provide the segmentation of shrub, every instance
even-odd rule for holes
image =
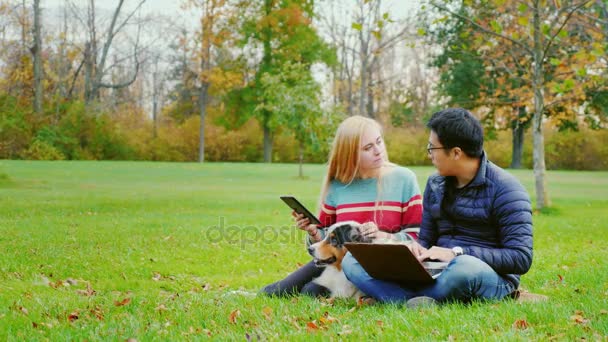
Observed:
[[[35,140],[26,150],[21,153],[21,158],[25,159],[36,160],[64,160],[65,156],[61,151],[48,143],[44,141]]]

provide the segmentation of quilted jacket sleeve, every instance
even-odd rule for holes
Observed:
[[[420,226],[420,230],[418,238],[418,242],[425,248],[429,248],[436,244],[438,236],[438,229],[436,223],[432,217],[431,212],[431,208],[434,204],[432,201],[434,195],[430,184],[431,182],[431,177],[429,177],[424,191],[423,202],[423,206],[422,221]]]
[[[515,178],[502,181],[494,196],[493,213],[498,228],[499,248],[486,248],[475,246],[469,246],[464,249],[465,254],[474,256],[484,261],[500,274],[524,274],[531,268],[533,252],[532,234],[532,216],[530,199],[527,192]]]

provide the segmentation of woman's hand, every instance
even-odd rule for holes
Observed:
[[[388,239],[392,238],[392,234],[386,232],[380,231],[376,224],[373,222],[368,222],[363,224],[362,223],[361,230],[362,235],[368,238],[373,239],[379,239],[381,238]]]
[[[307,232],[311,238],[312,241],[320,241],[321,237],[321,236],[316,225],[312,224],[310,224],[310,220],[307,218],[305,218],[303,214],[299,214],[294,211],[293,210],[292,215],[295,219],[297,228],[303,230]]]

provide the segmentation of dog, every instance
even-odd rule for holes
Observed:
[[[356,300],[365,295],[353,285],[346,277],[341,267],[341,263],[347,251],[344,245],[347,242],[359,242],[370,243],[374,241],[371,238],[363,236],[362,231],[366,224],[374,224],[372,223],[361,224],[354,221],[347,221],[334,224],[328,228],[326,237],[322,240],[312,245],[308,248],[308,252],[314,259],[315,266],[325,268],[320,276],[314,279],[313,282],[319,285],[326,287],[330,292],[330,298],[355,298]]]

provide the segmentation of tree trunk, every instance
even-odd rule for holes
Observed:
[[[263,133],[264,131],[264,162],[268,163],[272,163],[272,145],[273,135],[270,129],[267,124],[267,123],[264,122]]]
[[[40,0],[34,0],[34,45],[32,49],[34,60],[33,70],[34,72],[34,110],[38,115],[42,115],[42,101],[43,97],[42,76],[43,71],[42,69],[41,48],[42,50],[41,33],[40,10]]]
[[[534,40],[534,60],[533,81],[532,81],[534,96],[533,134],[533,165],[535,182],[536,198],[536,208],[540,210],[548,206],[549,201],[546,189],[546,172],[544,148],[543,123],[542,121],[544,109],[544,101],[542,85],[543,83],[543,60],[542,62],[543,49],[541,39],[541,26],[539,1],[535,1],[533,10]]]
[[[205,126],[206,108],[207,104],[208,90],[208,84],[204,83],[201,87],[199,97],[200,124],[199,131],[199,155],[198,160],[200,163],[204,163],[205,140],[204,132]]]
[[[518,115],[516,119],[512,123],[512,160],[510,168],[514,169],[518,169],[522,168],[523,150],[524,140],[524,136],[526,125],[520,121],[524,118],[526,113],[526,110],[524,106],[520,106],[517,110],[518,110]]]
[[[302,142],[300,142],[299,147],[299,173],[298,177],[301,178],[305,177],[304,176],[303,171],[304,151],[304,143]]]
[[[159,95],[158,76],[158,72],[159,71],[155,70],[152,75],[153,79],[152,83],[153,89],[152,99],[153,105],[152,111],[153,123],[153,138],[157,138],[158,122],[158,109]],[[158,58],[155,63],[155,68],[159,67],[158,66]]]

